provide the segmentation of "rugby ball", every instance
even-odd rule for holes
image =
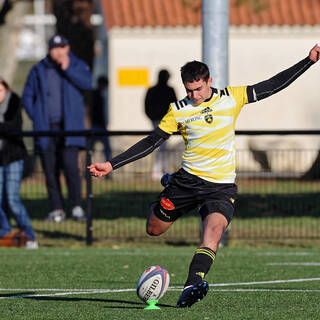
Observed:
[[[137,294],[140,299],[144,301],[153,300],[158,300],[164,295],[168,288],[170,280],[169,272],[164,268],[158,265],[152,266],[145,270],[140,277],[138,281],[137,288]]]

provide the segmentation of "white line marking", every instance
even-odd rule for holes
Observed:
[[[213,291],[226,292],[303,292],[301,293],[310,292],[319,292],[320,294],[320,290],[314,289],[300,289],[302,290],[296,289],[216,289]]]
[[[291,266],[289,265],[296,266],[320,266],[320,262],[283,262],[281,263],[267,263],[267,265],[287,265]]]
[[[52,289],[46,288],[36,288],[38,289],[32,288],[0,288],[0,291],[9,291],[7,290],[16,291],[49,291],[72,292],[70,291],[78,292],[89,291],[106,290],[113,290],[111,289],[85,289],[87,288],[79,289],[64,289],[50,288]]]
[[[305,252],[262,252],[264,253],[260,252],[262,253],[258,253],[255,255],[262,256],[301,256],[314,255],[318,255],[317,253]]]
[[[0,291],[50,291],[48,292],[59,291],[58,293],[44,294],[18,295],[12,296],[0,297],[0,300],[3,299],[31,298],[38,297],[48,297],[59,296],[74,295],[91,294],[112,293],[131,292],[135,292],[137,289],[49,289],[41,288],[37,289],[19,288],[0,288]],[[276,280],[269,281],[249,282],[235,283],[231,283],[209,284],[210,287],[239,286],[248,285],[270,284],[285,283],[299,282],[312,281],[320,281],[320,278],[307,278],[303,279]],[[292,289],[243,289],[213,289],[216,291],[237,291],[241,292],[260,291],[287,292],[320,292],[320,290],[302,289],[300,290]],[[179,291],[184,287],[180,286],[170,287],[167,289],[170,291]]]
[[[71,295],[93,294],[110,293],[130,292],[137,291],[134,289],[112,290],[105,289],[107,290],[98,290],[70,292],[47,294],[24,295],[20,295],[5,297],[0,297],[0,300],[7,299],[23,299],[27,298],[48,297],[53,297]],[[314,289],[277,289],[214,289],[215,292],[299,292],[304,293],[308,292],[311,293],[315,292],[316,293],[320,293],[320,290]],[[170,288],[167,290],[174,291],[181,291],[181,288]]]
[[[24,298],[45,297],[59,296],[87,294],[108,293],[112,293],[129,292],[136,291],[136,289],[121,289],[117,290],[105,289],[103,290],[99,290],[79,291],[67,292],[48,294],[40,294],[24,295],[20,295],[5,297],[0,297],[0,299],[5,299]]]
[[[214,287],[225,286],[233,286],[252,285],[267,284],[286,283],[298,282],[313,281],[320,281],[320,278],[307,278],[303,279],[298,279],[280,280],[265,281],[253,282],[235,283],[229,283],[213,284],[208,285]]]

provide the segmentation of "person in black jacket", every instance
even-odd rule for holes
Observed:
[[[170,103],[177,100],[176,95],[174,89],[167,84],[170,77],[169,72],[165,69],[159,70],[158,79],[158,83],[154,86],[148,89],[146,94],[145,101],[145,113],[151,121],[154,130],[158,126],[163,116],[167,113]],[[155,161],[152,168],[152,180],[158,180],[165,172],[169,171],[168,164],[168,159],[166,156],[166,143],[163,143],[160,147],[158,152],[157,152]]]
[[[20,136],[5,137],[0,135],[0,222],[0,238],[4,239],[17,236],[17,233],[13,231],[6,213],[3,208],[4,199],[7,203],[8,208],[12,213],[18,226],[26,235],[26,248],[38,248],[38,243],[27,212],[21,201],[19,194],[23,171],[24,158],[28,155],[23,141]],[[0,78],[0,132],[6,133],[10,131],[15,132],[20,131],[22,127],[21,106],[20,99],[17,94],[11,91],[6,81]]]

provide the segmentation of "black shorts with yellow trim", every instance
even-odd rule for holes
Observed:
[[[161,220],[167,222],[172,222],[195,208],[199,208],[199,212],[203,220],[208,215],[215,212],[220,213],[225,216],[229,224],[232,219],[234,211],[234,204],[237,193],[237,186],[233,183],[215,183],[207,181],[189,173],[183,169],[179,169],[172,177],[167,187],[160,193],[159,200],[153,203],[152,208],[154,214]]]

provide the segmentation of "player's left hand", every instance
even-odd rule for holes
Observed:
[[[320,44],[316,44],[311,50],[309,53],[309,57],[311,61],[316,62],[320,59]]]

